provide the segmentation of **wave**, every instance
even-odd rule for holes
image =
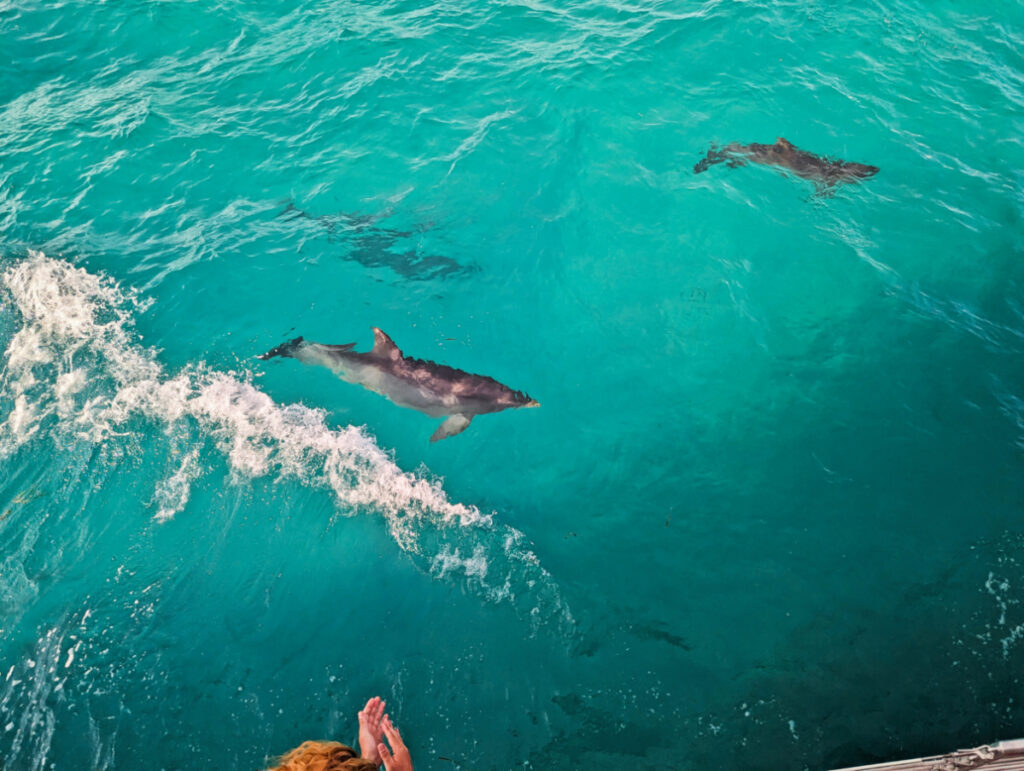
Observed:
[[[545,623],[568,635],[576,625],[555,581],[539,562],[520,530],[495,522],[494,514],[449,499],[440,481],[402,470],[363,426],[328,427],[325,411],[298,404],[279,404],[251,383],[249,373],[221,372],[198,362],[170,375],[159,362],[155,351],[136,341],[133,316],[148,305],[139,295],[109,278],[35,252],[3,273],[3,290],[10,296],[16,330],[7,346],[0,384],[0,462],[29,442],[48,437],[59,444],[110,442],[157,425],[179,438],[196,431],[222,451],[236,478],[268,477],[331,491],[342,514],[381,514],[397,545],[433,576],[456,581],[488,602],[509,602],[537,628]],[[198,446],[177,447],[181,462],[154,490],[155,521],[166,522],[187,505],[192,483],[201,475]]]

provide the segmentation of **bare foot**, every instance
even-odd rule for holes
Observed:
[[[378,748],[383,736],[382,720],[386,703],[378,697],[372,697],[366,704],[363,710],[358,713],[359,731],[359,742],[362,757],[378,766],[382,761]]]

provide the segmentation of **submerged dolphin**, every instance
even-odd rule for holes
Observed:
[[[730,167],[742,166],[749,162],[779,167],[788,170],[800,177],[814,181],[819,187],[828,188],[838,183],[859,181],[871,177],[879,171],[878,167],[857,163],[820,157],[796,147],[784,138],[778,138],[774,144],[764,144],[754,143],[747,145],[732,142],[719,150],[712,147],[707,156],[694,166],[694,173],[704,172],[712,165],[724,162]]]
[[[422,224],[411,231],[403,231],[378,225],[390,214],[366,215],[342,213],[334,215],[313,215],[290,203],[278,216],[293,220],[309,220],[321,226],[327,234],[328,243],[342,242],[349,248],[343,258],[360,264],[368,268],[388,267],[404,279],[413,280],[443,279],[467,275],[478,270],[476,266],[463,264],[447,256],[421,253],[416,237],[430,228]]]
[[[417,410],[433,417],[447,416],[431,437],[431,442],[459,434],[467,428],[474,416],[517,407],[539,407],[539,403],[520,391],[514,391],[489,377],[472,374],[437,363],[406,357],[391,339],[380,329],[374,327],[374,346],[369,353],[358,353],[352,350],[356,344],[330,345],[306,341],[300,337],[276,347],[257,358],[265,360],[278,356],[294,358],[304,363],[324,366],[332,370],[345,381],[355,383],[384,396],[396,404]]]

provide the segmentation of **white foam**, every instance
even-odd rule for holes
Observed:
[[[177,470],[168,478],[162,481],[158,486],[153,500],[159,507],[154,519],[159,522],[165,522],[184,509],[188,502],[191,492],[192,482],[200,476],[199,462],[199,447],[194,447],[185,453]]]
[[[62,651],[64,636],[59,627],[52,628],[40,637],[32,654],[36,659],[27,657],[17,665],[19,678],[7,681],[0,691],[0,714],[14,718],[5,727],[5,733],[15,732],[10,740],[8,755],[11,759],[22,757],[29,761],[20,768],[41,770],[46,767],[46,761],[55,732],[57,719],[54,705],[55,697],[62,689],[67,676],[62,673],[56,675]]]
[[[1007,616],[1011,606],[1019,606],[1019,601],[1011,598],[1011,585],[1008,579],[998,577],[991,571],[984,584],[985,591],[993,597],[1000,610],[1000,615],[995,627],[1002,628],[994,631],[990,626],[985,634],[980,636],[985,642],[989,641],[993,633],[1000,634],[1004,631],[1007,633],[999,638],[1004,660],[1008,659],[1011,650],[1020,639],[1024,637],[1024,623],[1012,625],[1008,622]]]
[[[0,405],[0,460],[43,431],[57,442],[103,442],[138,429],[135,420],[156,421],[169,431],[182,422],[194,424],[222,450],[235,476],[242,479],[270,476],[330,490],[344,513],[372,512],[382,514],[394,539],[403,550],[422,558],[421,565],[438,577],[457,577],[469,589],[491,601],[511,601],[535,622],[552,621],[569,632],[573,620],[552,578],[529,549],[521,532],[494,523],[494,516],[448,498],[439,481],[402,470],[362,426],[328,427],[324,411],[297,404],[281,405],[251,383],[248,374],[215,371],[199,363],[170,376],[159,363],[155,353],[136,342],[132,327],[133,314],[144,307],[137,295],[109,279],[34,252],[28,257],[5,272],[3,280],[22,325],[9,341],[0,389],[0,401],[15,405],[5,416]],[[187,507],[192,484],[200,476],[199,447],[184,447],[177,467],[155,490],[156,520],[164,522]]]

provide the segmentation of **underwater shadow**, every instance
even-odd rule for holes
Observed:
[[[419,225],[410,230],[401,230],[378,225],[390,215],[365,215],[345,212],[329,215],[314,215],[290,203],[277,215],[289,221],[308,220],[322,227],[330,244],[340,243],[348,248],[342,258],[359,264],[367,268],[387,268],[406,280],[417,281],[463,277],[479,271],[477,265],[465,265],[447,256],[421,253],[415,242],[416,236],[429,230],[430,225]]]

